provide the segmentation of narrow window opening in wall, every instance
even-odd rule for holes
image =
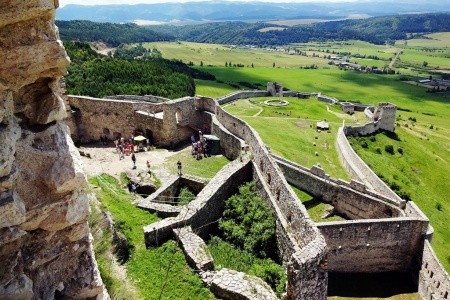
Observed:
[[[260,161],[260,167],[262,173],[264,170],[263,165],[263,161]]]
[[[271,177],[270,173],[267,173],[267,179],[269,186],[271,183]]]
[[[428,265],[428,263],[425,264],[425,269],[427,269]]]
[[[444,299],[447,299],[448,297],[448,292],[445,292],[444,297]]]
[[[430,273],[430,278],[433,278],[434,274],[432,270]]]
[[[236,123],[233,122],[233,126],[236,127]]]
[[[440,282],[438,280],[436,287],[437,288],[441,287],[440,286]]]
[[[288,214],[287,217],[287,222],[290,224],[292,220],[292,218],[291,214]]]
[[[280,195],[281,191],[279,190],[277,190],[277,195],[276,198],[278,202],[280,199]]]

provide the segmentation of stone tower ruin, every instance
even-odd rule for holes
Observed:
[[[279,83],[275,82],[268,82],[267,85],[267,90],[268,94],[275,97],[283,97],[283,85]]]
[[[379,129],[394,132],[395,130],[396,112],[397,108],[394,104],[388,103],[379,103],[375,111],[374,116],[374,121],[378,121],[378,123]]]

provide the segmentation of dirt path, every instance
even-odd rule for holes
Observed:
[[[397,51],[396,55],[392,61],[390,62],[389,67],[391,69],[392,69],[395,63],[402,52],[401,48],[400,50]]]
[[[102,173],[106,173],[118,178],[122,172],[126,172],[131,175],[136,176],[140,173],[147,171],[147,160],[150,162],[152,171],[156,173],[157,177],[163,182],[167,181],[170,177],[174,176],[167,171],[163,166],[165,159],[171,156],[175,155],[184,150],[184,148],[176,151],[171,151],[164,149],[157,149],[149,151],[136,153],[136,169],[133,169],[133,164],[130,156],[125,155],[125,159],[119,159],[119,156],[114,147],[108,146],[103,146],[99,144],[84,145],[78,149],[91,157],[82,156],[85,171],[88,176],[95,176]]]

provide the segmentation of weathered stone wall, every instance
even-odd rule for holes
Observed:
[[[211,227],[221,218],[224,206],[224,201],[237,192],[240,185],[251,180],[251,166],[248,161],[242,162],[235,160],[223,168],[205,187],[197,196],[195,200],[184,206],[176,217],[168,218],[144,227],[145,242],[147,246],[153,246],[162,244],[167,240],[173,237],[172,229],[183,227],[189,224],[196,233],[205,238],[208,237]]]
[[[81,166],[81,161],[70,138],[69,131],[63,120],[66,116],[66,109],[59,90],[59,80],[65,73],[69,61],[60,41],[54,22],[54,12],[58,2],[53,0],[31,1],[2,1],[0,13],[0,148],[0,299],[54,299],[55,295],[68,299],[82,299],[95,297],[103,292],[103,285],[97,269],[90,242],[88,225],[89,205],[85,190],[86,179]]]
[[[318,198],[333,205],[335,210],[351,219],[376,219],[402,216],[404,214],[399,207],[385,201],[385,198],[377,198],[365,193],[358,191],[347,185],[342,185],[331,180],[323,178],[289,164],[278,161],[278,165],[282,170],[287,181],[300,189],[305,191],[313,196]]]
[[[217,101],[219,105],[223,105],[229,102],[240,99],[255,97],[262,97],[267,96],[269,95],[267,91],[258,90],[255,90],[251,91],[238,91],[217,99]]]
[[[319,101],[331,104],[335,104],[340,101],[336,99],[336,98],[320,94],[319,93],[318,98]]]
[[[352,177],[357,179],[365,184],[370,188],[389,198],[396,200],[399,204],[404,201],[388,187],[364,162],[356,153],[350,145],[348,141],[344,132],[344,128],[338,128],[337,145],[338,153],[342,163]]]
[[[72,115],[67,122],[71,127],[73,139],[83,142],[96,141],[107,132],[108,139],[112,140],[119,134],[126,138],[138,131],[147,136],[151,135],[154,144],[160,146],[173,146],[190,141],[190,136],[199,130],[211,132],[211,118],[199,109],[195,109],[196,98],[188,97],[157,104],[136,100],[130,96],[130,100],[122,100],[102,99],[79,96],[69,96],[68,101],[72,110]]]
[[[245,150],[246,145],[244,141],[238,138],[227,130],[217,119],[214,114],[212,116],[212,133],[220,139],[221,151],[227,158],[232,160],[238,158],[241,154],[241,152]]]
[[[450,299],[450,279],[449,275],[439,261],[434,252],[428,240],[425,241],[422,258],[421,269],[419,275],[419,294],[422,299],[440,300],[441,299]]]
[[[157,113],[162,110],[162,105],[154,105],[132,101],[111,100],[88,97],[76,96],[68,96],[69,103],[73,112],[69,122],[75,123],[75,128],[71,128],[73,138],[82,142],[97,141],[102,136],[106,134],[109,140],[114,140],[119,135],[128,139],[134,133],[136,129],[151,129],[155,139],[162,139],[163,120],[153,117],[151,113]],[[150,115],[137,114],[136,111],[141,111],[150,113]],[[145,127],[141,125],[145,122]]]
[[[320,223],[316,225],[324,236],[328,247],[328,270],[335,272],[365,272],[369,273],[395,271],[408,271],[412,266],[415,256],[420,255],[423,245],[423,237],[426,232],[428,225],[428,221],[414,218],[397,218],[393,219],[364,220]]]

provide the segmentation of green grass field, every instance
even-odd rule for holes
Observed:
[[[168,170],[173,174],[177,174],[177,163],[179,160],[182,164],[182,173],[184,174],[202,178],[205,179],[210,179],[214,177],[222,168],[224,166],[229,162],[227,158],[222,155],[217,155],[204,158],[198,160],[191,155],[191,151],[190,146],[188,149],[184,150],[177,154],[172,156],[165,160],[164,167]]]
[[[442,70],[450,70],[450,32],[443,32],[441,33],[437,33],[425,35],[422,37],[405,41],[404,40],[396,42],[396,46],[403,48],[403,53],[401,54],[400,59],[395,65],[397,67],[407,67]],[[426,67],[422,66],[424,62],[428,63]]]
[[[314,99],[283,98],[289,101],[289,105],[285,107],[274,107],[265,105],[263,102],[268,99],[273,99],[273,97],[263,98],[243,99],[224,106],[225,110],[238,116],[245,121],[251,126],[257,130],[263,140],[271,149],[273,153],[281,156],[305,166],[310,167],[319,163],[324,170],[332,176],[336,178],[350,179],[348,174],[339,161],[335,146],[337,129],[342,123],[342,119],[338,117],[333,113],[327,111],[327,105]],[[325,119],[330,123],[330,132],[323,131],[319,133],[315,128],[316,122]],[[350,122],[352,121],[350,117],[344,114],[343,116]]]
[[[396,185],[403,191],[409,193],[411,198],[422,210],[426,214],[435,230],[432,242],[432,246],[446,269],[450,269],[450,212],[450,187],[445,179],[449,172],[450,152],[448,146],[450,142],[450,128],[435,125],[430,129],[431,125],[425,117],[422,121],[422,116],[414,114],[417,118],[417,122],[408,121],[406,113],[400,112],[402,117],[396,130],[399,140],[392,139],[383,134],[375,135],[376,141],[372,142],[369,137],[361,138],[349,138],[352,146],[357,152],[370,166],[380,176],[392,186]],[[385,152],[385,145],[394,145],[395,155]],[[363,141],[368,144],[368,149],[361,146]],[[381,154],[377,153],[377,148],[381,149]],[[401,147],[403,154],[398,152]]]
[[[145,48],[151,49],[155,48],[159,50],[164,58],[169,59],[179,59],[186,63],[191,61],[198,67],[202,61],[205,66],[209,65],[214,66],[225,66],[225,63],[240,64],[250,68],[253,63],[253,67],[273,67],[273,63],[280,68],[298,68],[301,66],[309,66],[313,64],[321,66],[326,66],[329,61],[321,57],[309,57],[297,55],[291,55],[283,51],[269,51],[255,48],[249,49],[245,48],[232,48],[216,44],[208,44],[185,42],[165,42],[167,43],[160,42],[156,43],[147,43],[143,44]]]
[[[441,33],[436,33],[424,35],[424,37],[417,38],[411,39],[406,41],[406,46],[412,47],[433,48],[450,48],[450,32],[439,32]],[[401,47],[405,46],[405,40],[401,40],[396,42],[395,46]]]
[[[299,44],[294,44],[292,47],[298,48],[299,50],[306,51],[320,51],[320,56],[324,55],[324,51],[327,55],[330,54],[335,56],[339,53],[351,53],[351,55],[357,55],[376,56],[382,60],[387,61],[391,58],[395,56],[395,53],[399,50],[393,46],[380,45],[376,45],[366,42],[354,40],[349,41],[343,41],[321,42],[314,42]],[[332,54],[334,50],[335,54]]]

